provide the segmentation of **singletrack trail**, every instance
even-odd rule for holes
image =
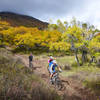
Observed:
[[[63,90],[59,91],[57,89],[57,93],[65,98],[62,100],[97,100],[97,97],[91,92],[92,91],[88,89],[83,86],[81,86],[83,85],[74,79],[69,78],[65,77],[62,77],[61,75],[61,79],[63,83],[65,88]],[[41,57],[39,58],[34,58],[33,63],[34,68],[33,69],[35,74],[39,75],[46,83],[47,81],[47,85],[51,88],[55,88],[49,84],[49,75],[47,69],[48,58],[46,57]],[[15,57],[21,59],[23,63],[24,63],[26,67],[29,67],[29,63],[28,56],[26,55],[15,54]]]

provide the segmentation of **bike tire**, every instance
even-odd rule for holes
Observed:
[[[55,83],[55,87],[57,90],[61,90],[63,85],[62,84],[61,80],[60,79],[56,79]]]

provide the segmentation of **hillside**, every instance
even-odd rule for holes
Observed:
[[[48,23],[44,22],[41,21],[35,18],[29,16],[23,15],[18,14],[9,12],[0,12],[0,17],[2,21],[6,21],[10,23],[11,25],[12,26],[17,27],[15,26],[20,26],[33,27],[38,27],[40,29],[45,29],[48,25]]]
[[[79,70],[81,68],[79,68],[76,73],[75,69],[73,70],[73,68],[72,66],[70,71],[66,70],[63,69],[66,63],[68,63],[71,58],[73,62],[73,56],[59,57],[57,57],[57,62],[58,60],[61,65],[62,63],[62,59],[63,61],[64,66],[62,66],[63,72],[61,73],[59,73],[60,78],[64,87],[60,90],[57,90],[53,84],[52,86],[49,82],[49,74],[46,67],[48,63],[48,56],[44,55],[38,56],[35,55],[34,57],[34,61],[32,62],[34,66],[31,70],[31,68],[29,68],[28,57],[28,55],[23,54],[15,54],[10,51],[10,48],[0,48],[0,75],[1,73],[0,82],[0,88],[1,86],[0,93],[0,100],[99,100],[100,93],[99,90],[99,84],[93,83],[96,89],[98,86],[98,91],[97,93],[92,90],[92,89],[87,87],[82,84],[84,83],[83,81],[87,82],[85,78],[95,78],[92,70],[91,73],[87,73],[87,71]],[[97,83],[100,80],[98,75],[95,74],[95,77],[98,78]],[[97,70],[99,70],[95,72],[99,74],[100,71],[98,67]],[[73,71],[75,73],[70,73]],[[84,66],[84,68],[88,68],[86,67]],[[82,72],[82,76],[81,74]],[[90,71],[90,68],[89,69]],[[91,77],[92,74],[92,77]]]

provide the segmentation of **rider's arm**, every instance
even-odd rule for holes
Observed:
[[[61,66],[57,66],[58,69],[61,73],[62,69],[59,67]]]

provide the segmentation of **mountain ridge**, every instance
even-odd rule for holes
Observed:
[[[12,12],[0,12],[0,16],[2,21],[8,21],[6,22],[10,23],[11,26],[15,27],[19,26],[32,27],[36,27],[41,30],[42,30],[48,27],[48,23],[46,22],[44,22],[31,16],[20,14]]]

